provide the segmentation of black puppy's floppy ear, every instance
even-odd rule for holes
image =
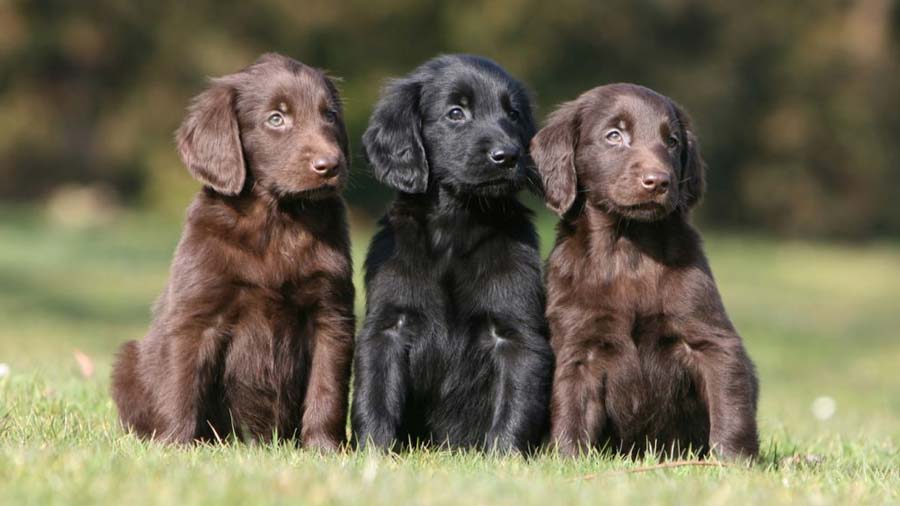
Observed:
[[[421,83],[406,79],[392,81],[386,88],[377,104],[363,138],[363,145],[367,159],[372,166],[376,179],[404,193],[424,193],[428,185],[429,169],[425,151],[421,137],[421,117],[419,111],[419,99]]]
[[[236,92],[224,79],[215,79],[207,90],[195,97],[182,124],[175,135],[179,153],[183,162],[193,177],[223,195],[237,195],[242,190],[246,177],[246,168],[241,145],[239,130],[234,104]]]
[[[562,217],[570,209],[575,199],[577,190],[577,180],[575,168],[575,151],[578,137],[580,102],[576,100],[563,104],[549,116],[548,122],[531,141],[531,154],[541,176],[546,204],[552,210]]]
[[[675,104],[676,115],[681,125],[684,136],[684,145],[681,156],[682,172],[680,176],[679,192],[681,196],[682,205],[686,210],[691,208],[699,202],[705,190],[706,178],[706,164],[701,155],[698,139],[693,129],[692,122],[682,107]]]

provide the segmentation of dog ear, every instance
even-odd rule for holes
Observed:
[[[560,216],[564,215],[571,207],[575,199],[577,190],[577,178],[575,168],[575,151],[578,137],[580,103],[576,100],[562,104],[559,108],[550,115],[547,123],[531,141],[531,154],[541,177],[546,205]]]
[[[424,193],[428,185],[429,171],[427,159],[421,137],[421,117],[419,111],[419,98],[421,87],[419,82],[407,79],[400,79],[388,84],[377,104],[363,138],[363,145],[367,160],[373,168],[374,174],[379,181],[405,193]]]
[[[236,91],[224,78],[213,80],[209,88],[194,99],[182,124],[176,134],[176,143],[183,162],[193,177],[223,195],[237,195],[243,188],[246,177],[246,168],[241,144],[238,124],[234,106]]]
[[[344,155],[345,159],[349,163],[351,159],[348,137],[344,120],[343,103],[337,84],[341,79],[337,77],[326,75],[325,80],[326,86],[331,96],[331,103],[334,104],[336,115],[336,123],[338,135],[338,143]]]
[[[681,159],[682,172],[680,176],[679,192],[683,209],[688,210],[695,206],[701,199],[705,190],[706,178],[706,164],[701,155],[698,140],[693,128],[691,119],[679,105],[675,104],[676,115],[682,128],[684,138]]]
[[[529,90],[524,90],[521,92],[525,98],[518,100],[522,107],[519,112],[519,128],[522,144],[527,147],[524,165],[527,172],[525,187],[534,194],[542,198],[544,197],[544,191],[543,186],[540,181],[540,176],[531,152],[530,144],[536,133],[536,129],[533,110],[531,105],[533,102],[533,95]]]

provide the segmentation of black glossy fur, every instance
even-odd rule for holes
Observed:
[[[413,443],[523,451],[539,443],[548,425],[548,408],[553,360],[547,336],[538,242],[529,211],[515,199],[516,190],[537,179],[527,149],[535,130],[527,92],[498,65],[479,57],[454,55],[434,58],[404,78],[390,82],[377,106],[363,139],[366,154],[378,179],[400,191],[371,245],[366,264],[367,313],[354,356],[355,390],[352,412],[353,436],[360,445],[373,444],[382,448]]]

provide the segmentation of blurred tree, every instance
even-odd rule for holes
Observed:
[[[765,0],[751,5],[711,0],[570,0],[444,1],[388,0],[306,1],[301,5],[290,0],[157,2],[106,0],[22,0],[0,2],[0,199],[40,200],[60,184],[100,182],[114,187],[125,203],[179,212],[195,187],[177,160],[171,137],[191,96],[203,89],[205,77],[237,71],[264,51],[279,51],[342,76],[348,124],[356,155],[348,199],[354,205],[377,213],[390,193],[372,181],[359,154],[358,140],[385,77],[404,73],[437,52],[470,52],[492,57],[530,85],[541,105],[539,117],[594,85],[628,80],[650,86],[682,102],[695,118],[710,168],[710,191],[699,218],[714,226],[750,228],[803,236],[862,237],[900,233],[900,200],[892,196],[900,176],[900,28],[900,8],[892,0],[802,0],[795,2]]]

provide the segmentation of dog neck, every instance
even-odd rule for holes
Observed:
[[[433,191],[433,195],[431,199],[433,213],[446,216],[450,215],[469,216],[477,220],[488,218],[492,219],[518,211],[517,206],[521,205],[518,200],[515,193],[499,196],[481,196],[461,192],[454,188],[439,184]]]
[[[455,254],[471,251],[485,240],[496,235],[499,230],[513,230],[529,223],[532,214],[529,209],[520,203],[514,194],[501,197],[483,197],[461,194],[450,189],[438,186],[424,194],[399,194],[390,213],[413,218],[425,233],[432,252],[451,252]]]
[[[649,257],[662,264],[673,265],[684,263],[698,251],[700,246],[699,237],[684,215],[676,211],[657,221],[643,222],[625,218],[586,202],[580,215],[573,223],[576,236],[585,238],[591,260],[599,264],[609,261],[610,257],[627,256]]]
[[[274,220],[279,221],[296,221],[301,220],[311,215],[328,214],[327,210],[332,210],[336,205],[340,206],[341,198],[337,195],[330,195],[315,199],[290,196],[277,196],[268,190],[261,188],[257,185],[250,184],[238,195],[230,196],[218,193],[208,187],[203,188],[203,200],[214,206],[221,206],[243,216],[257,217],[266,221]]]
[[[526,207],[519,202],[515,194],[494,197],[480,196],[463,193],[443,185],[434,185],[426,193],[418,194],[398,193],[395,203],[395,208],[405,209],[430,221],[459,221],[471,225],[502,223],[506,220],[521,216],[523,211],[529,213]]]
[[[228,237],[231,242],[253,251],[264,251],[272,241],[277,241],[285,237],[285,233],[294,236],[300,233],[324,237],[334,236],[334,226],[346,218],[342,199],[336,195],[313,201],[300,199],[277,198],[269,192],[251,189],[235,196],[226,196],[207,189],[200,194],[189,212],[189,222],[204,229],[218,231]]]

